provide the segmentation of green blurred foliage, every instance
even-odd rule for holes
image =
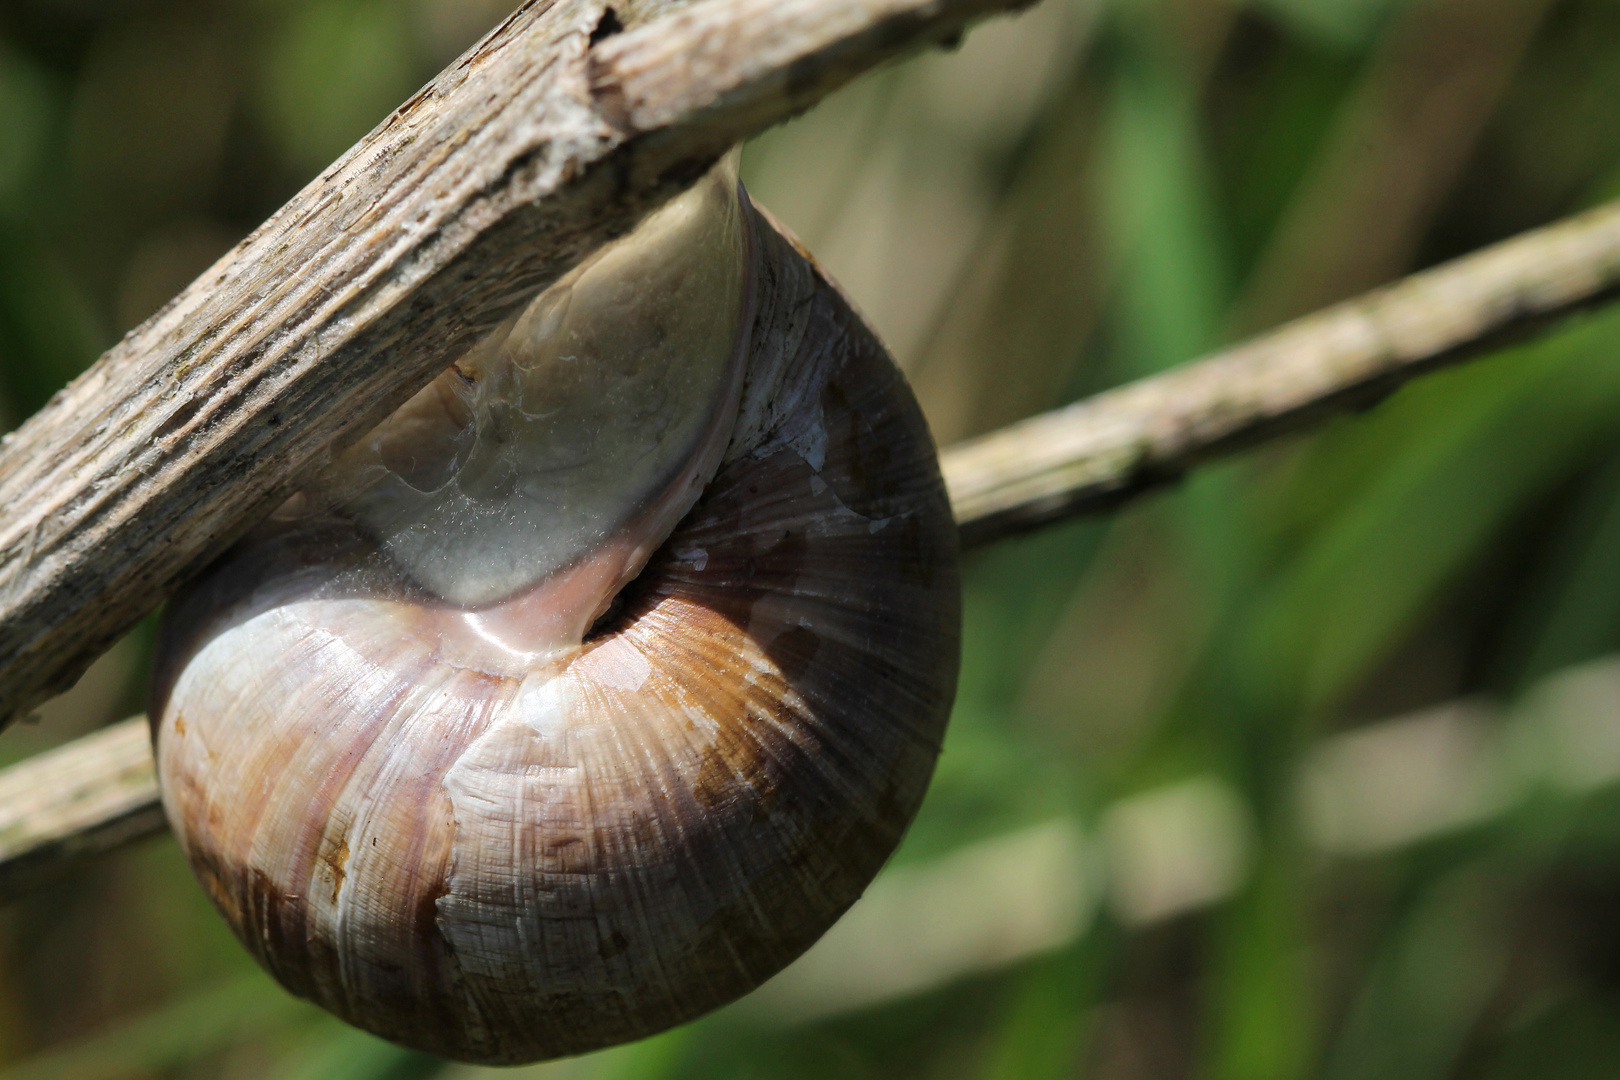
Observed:
[[[1115,515],[1004,542],[967,559],[964,667],[953,726],[928,803],[894,863],[900,873],[1061,816],[1105,837],[1125,800],[1200,776],[1232,795],[1251,831],[1237,878],[1195,903],[1149,918],[1115,893],[1068,938],[881,1000],[794,1019],[742,1005],[641,1044],[507,1074],[558,1079],[884,1078],[1572,1078],[1620,1074],[1620,799],[1613,786],[1521,785],[1460,825],[1360,855],[1325,851],[1298,799],[1301,772],[1320,748],[1443,702],[1533,703],[1547,679],[1620,648],[1620,315],[1598,313],[1542,339],[1417,383],[1367,411],[1202,472]],[[1604,0],[1045,0],[1025,15],[979,28],[959,47],[877,71],[747,148],[744,177],[840,278],[892,345],[944,443],[1183,361],[1273,322],[1620,194],[1620,3]],[[506,12],[497,0],[0,0],[0,424],[15,425],[224,251]],[[0,1077],[467,1079],[487,1074],[390,1047],[289,998],[256,971],[213,916],[170,841],[161,838],[77,872],[0,912]],[[18,759],[139,709],[146,629],[117,648],[70,694],[0,740],[0,759]],[[1441,772],[1416,770],[1402,782],[1408,795],[1444,788]],[[1124,879],[1132,852],[1111,848],[1109,875]]]

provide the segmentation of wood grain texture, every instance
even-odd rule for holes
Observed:
[[[448,68],[219,262],[0,445],[0,719],[15,716],[71,684],[92,659],[263,512],[290,479],[394,409],[483,334],[579,259],[695,179],[731,144],[805,107],[855,74],[905,50],[956,34],[973,18],[1029,0],[652,0],[622,6],[624,30],[592,42],[605,10],[604,0],[534,0]]]

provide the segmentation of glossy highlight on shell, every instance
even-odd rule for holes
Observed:
[[[456,1059],[508,1064],[582,1052],[661,1031],[744,994],[800,955],[857,898],[899,840],[925,793],[955,688],[959,615],[955,534],[929,435],[907,387],[875,337],[821,272],[752,205],[724,167],[557,285],[323,472],[174,601],[164,629],[151,713],[166,812],[201,881],[246,947],[286,988],[383,1037]]]

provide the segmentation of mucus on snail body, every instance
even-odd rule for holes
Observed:
[[[803,952],[859,895],[898,842],[928,784],[954,691],[960,622],[955,533],[930,437],[907,387],[876,338],[815,265],[745,198],[728,163],[573,272],[325,469],[174,601],[164,626],[151,712],[165,811],[199,878],[244,945],[288,989],[385,1038],[459,1060],[508,1064],[582,1052],[658,1032],[746,993]]]

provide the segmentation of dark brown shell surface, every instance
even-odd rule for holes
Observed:
[[[469,1062],[516,1063],[587,1051],[664,1030],[742,995],[795,959],[857,898],[894,848],[921,801],[938,753],[957,678],[959,607],[956,537],[930,437],[908,388],[872,332],[807,258],[750,209],[755,280],[751,350],[730,444],[702,496],[582,644],[529,670],[487,663],[444,642],[432,607],[390,590],[323,592],[312,585],[334,557],[306,558],[267,538],[244,542],[174,604],[152,714],[166,811],[200,879],[245,946],[287,989],[393,1041]]]

